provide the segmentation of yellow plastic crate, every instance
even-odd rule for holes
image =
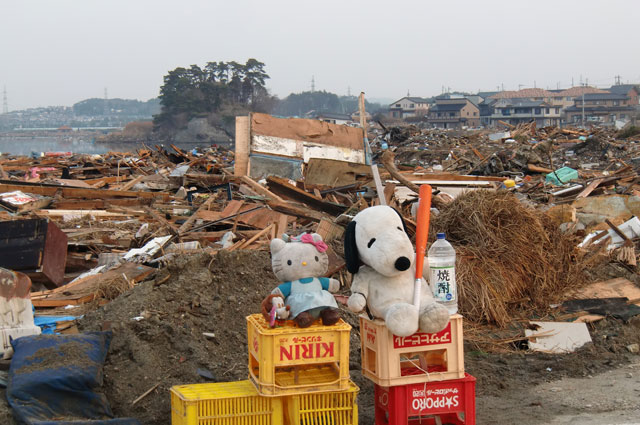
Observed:
[[[261,397],[249,380],[233,382],[196,384],[175,386],[171,388],[172,425],[279,425],[283,423],[283,406],[281,398],[273,398]]]
[[[256,387],[259,393],[264,396],[276,396],[328,391],[343,391],[349,389],[349,341],[351,326],[342,320],[331,326],[323,326],[319,320],[307,328],[299,328],[291,321],[285,321],[283,325],[271,329],[261,314],[247,316],[249,356],[249,379]]]
[[[349,387],[346,391],[332,392],[310,393],[288,396],[284,397],[285,411],[285,423],[289,425],[358,425],[358,419],[357,395],[359,388],[350,380]]]

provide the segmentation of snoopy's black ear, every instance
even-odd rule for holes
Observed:
[[[351,221],[348,225],[344,235],[344,251],[347,270],[351,273],[354,274],[358,272],[360,263],[356,241],[356,221]]]
[[[405,233],[409,233],[407,231],[407,228],[403,217],[400,213],[399,211],[392,207],[391,207],[398,215],[399,216],[402,223],[403,229]]]

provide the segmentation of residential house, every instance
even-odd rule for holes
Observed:
[[[574,105],[575,99],[582,96],[584,94],[602,94],[609,93],[605,90],[599,89],[589,86],[576,86],[568,89],[560,90],[550,90],[551,96],[550,103],[554,105],[561,105],[563,109]]]
[[[392,118],[407,118],[427,115],[429,108],[429,99],[417,97],[410,97],[406,96],[389,105],[389,116]]]
[[[484,125],[496,125],[499,120],[511,123],[536,121],[538,126],[560,126],[564,124],[564,110],[569,107],[573,107],[576,99],[584,94],[607,94],[607,91],[588,86],[581,86],[560,90],[547,90],[539,88],[528,88],[515,91],[507,91],[499,92],[489,97],[485,102],[488,106],[481,109],[481,119]],[[511,100],[512,102],[503,102],[497,103],[502,100]],[[498,112],[494,109],[498,105]]]
[[[496,126],[503,122],[513,125],[517,125],[523,123],[529,123],[535,121],[537,126],[541,127],[550,126],[559,126],[561,122],[561,106],[555,106],[546,101],[514,98],[503,98],[495,101],[490,105],[491,109],[489,117],[483,116],[483,120],[487,120],[490,126]]]
[[[307,117],[309,118],[316,119],[322,121],[334,124],[342,125],[347,124],[353,122],[351,116],[346,114],[342,114],[327,112],[314,112]]]
[[[617,120],[625,121],[631,119],[636,110],[634,106],[630,105],[630,98],[626,95],[610,93],[591,93],[576,98],[574,105],[565,109],[565,119],[567,123],[574,124],[613,124]]]
[[[625,95],[629,98],[628,105],[634,106],[635,105],[639,105],[640,90],[640,86],[636,85],[627,84],[625,85],[615,85],[611,87],[608,91],[613,94]]]
[[[359,123],[360,121],[360,112],[358,109],[350,114],[352,122]],[[366,122],[367,122],[371,121],[372,117],[372,115],[367,111],[365,111],[365,114],[364,114]]]
[[[494,100],[486,99],[478,105],[479,111],[480,121],[480,125],[486,127],[491,127],[491,117],[493,114],[493,105],[498,101]]]
[[[471,127],[478,127],[480,123],[479,107],[466,98],[458,99],[452,99],[436,98],[436,104],[429,110],[428,119],[428,123],[437,128],[460,128],[464,126]]]

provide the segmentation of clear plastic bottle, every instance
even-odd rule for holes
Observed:
[[[445,238],[445,233],[437,233],[437,240],[433,243],[428,252],[429,274],[429,283],[434,295],[436,301],[448,308],[450,314],[457,314],[458,306],[456,280],[455,269],[456,255],[455,250],[452,246]]]

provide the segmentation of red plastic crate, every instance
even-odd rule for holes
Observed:
[[[465,425],[475,425],[475,378],[466,373],[464,378],[453,380],[428,382],[389,387],[375,386],[375,425],[434,425],[438,416],[442,424]]]

